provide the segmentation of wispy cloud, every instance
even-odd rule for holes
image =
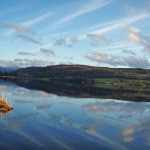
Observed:
[[[72,36],[69,38],[63,38],[57,39],[52,43],[56,46],[62,46],[73,47],[73,44],[76,44],[78,41],[78,37],[76,36]]]
[[[33,20],[27,20],[29,21],[22,22],[17,25],[9,24],[7,26],[7,24],[4,26],[10,29],[14,29],[18,31],[19,31],[19,28],[23,28],[24,27],[27,31],[31,31],[29,32],[33,34],[34,33],[36,33],[27,28],[28,27],[35,24],[40,22],[53,15],[55,13],[51,12],[49,12],[44,14],[43,14],[37,17],[32,19]],[[5,31],[4,35],[7,36],[13,33],[15,31],[11,30],[10,30],[6,32]],[[2,25],[4,24],[3,22]],[[1,24],[0,26],[1,28]]]
[[[31,20],[29,20],[25,22],[21,23],[22,24],[26,26],[30,26],[37,23],[42,21],[46,19],[54,14],[53,12],[49,12],[47,13],[46,13],[42,15],[38,16],[38,17]]]
[[[104,33],[103,34],[107,32],[113,31],[113,30],[125,27],[128,25],[129,25],[137,21],[150,17],[150,14],[146,12],[142,12],[144,13],[134,15],[132,16],[119,19],[112,21],[97,25],[94,26],[86,29],[86,31],[85,29],[86,33],[79,36],[78,35],[78,39],[80,39],[81,40],[86,38],[88,34],[100,34]]]
[[[77,37],[75,37],[79,40],[77,41],[84,39],[88,37],[90,37],[96,41],[97,41],[101,42],[105,44],[109,44],[113,41],[110,40],[107,40],[104,36],[103,34],[107,32],[108,32],[112,31],[116,29],[123,28],[133,23],[142,19],[144,19],[150,17],[150,14],[146,12],[142,12],[144,13],[134,15],[132,16],[119,19],[109,22],[108,22],[94,26],[89,28],[85,30],[87,33],[80,35]],[[62,39],[60,40],[60,39],[58,40],[53,44],[58,45],[69,45],[65,43],[67,43],[71,40],[66,39]],[[97,29],[100,28],[102,29]]]
[[[28,56],[34,56],[35,54],[28,52],[18,52],[19,55]]]
[[[34,32],[23,25],[17,24],[9,24],[0,22],[0,28],[14,29],[15,30],[19,32],[25,32],[29,33],[34,34]]]
[[[62,38],[61,39],[57,39],[54,43],[55,46],[62,46],[65,45],[63,46],[71,47],[71,46],[68,39]]]
[[[37,108],[38,109],[50,109],[51,107],[50,103],[49,105],[48,105],[41,103],[43,104],[38,105]]]
[[[111,0],[93,0],[91,1],[87,4],[81,7],[80,9],[64,18],[60,20],[56,23],[57,25],[62,24],[64,23],[72,20],[79,16],[84,14],[95,10],[103,7],[111,3],[113,1]]]
[[[29,42],[40,45],[43,43],[38,42],[40,41],[35,40],[32,38],[23,34],[16,34],[16,36],[18,39],[22,39],[24,41]]]
[[[134,52],[131,50],[126,49],[122,49],[121,52],[126,53],[124,54],[136,55],[135,52]]]
[[[24,6],[20,7],[22,6],[18,7],[12,7],[8,9],[1,11],[0,12],[0,16],[3,15],[5,15],[11,13],[16,12],[23,9],[24,8],[26,7]]]
[[[142,14],[137,15],[129,17],[128,17],[114,21],[112,23],[110,26],[102,28],[102,29],[94,31],[93,33],[97,33],[98,32],[102,33],[110,31],[116,29],[127,26],[128,25],[132,23],[145,18],[150,17],[150,14],[146,13],[142,13]]]
[[[55,55],[55,54],[54,50],[50,49],[41,48],[40,50],[43,54],[44,53],[45,56],[54,55]]]

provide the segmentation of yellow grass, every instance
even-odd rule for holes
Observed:
[[[12,110],[14,108],[10,105],[9,105],[6,98],[4,100],[2,95],[0,98],[0,112],[6,112]]]

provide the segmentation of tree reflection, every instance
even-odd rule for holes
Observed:
[[[34,80],[26,80],[16,79],[11,82],[13,82],[18,85],[29,89],[33,89],[46,92],[46,93],[50,93],[54,95],[63,96],[75,97],[82,98],[95,98],[114,99],[122,100],[137,101],[150,101],[149,97],[150,93],[150,91],[148,90],[144,91],[132,88],[133,89],[113,89],[101,88],[93,87],[89,85],[81,84],[74,84],[63,82],[46,81]]]

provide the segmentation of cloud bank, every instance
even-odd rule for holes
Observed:
[[[129,55],[122,57],[116,54],[106,52],[100,51],[102,52],[92,51],[91,52],[91,53],[84,56],[87,59],[91,61],[96,62],[100,64],[104,64],[114,66],[125,66],[137,68],[149,68],[150,66],[150,64],[147,58],[142,57],[134,55]]]
[[[15,59],[12,61],[7,60],[3,60],[1,59],[0,61],[1,67],[21,67],[21,68],[33,66],[38,67],[43,67],[51,65],[57,65],[58,63],[50,61],[46,61],[37,59]]]

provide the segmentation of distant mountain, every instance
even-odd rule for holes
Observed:
[[[0,71],[3,72],[12,72],[20,68],[18,67],[0,67]]]
[[[15,71],[14,72],[19,76],[24,77],[43,78],[84,78],[117,78],[136,79],[146,79],[150,80],[150,71],[149,69],[131,68],[114,68],[98,67],[82,65],[54,65],[56,66],[38,67],[31,67],[19,69]]]

